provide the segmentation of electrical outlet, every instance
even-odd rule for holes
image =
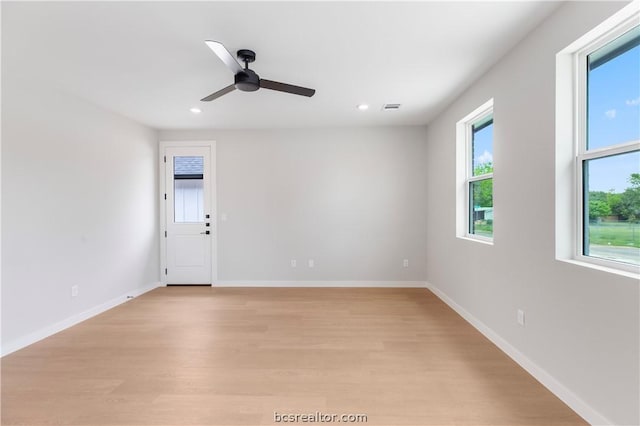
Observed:
[[[517,323],[522,326],[526,325],[525,324],[525,314],[523,310],[522,309],[518,309],[517,312]]]
[[[73,297],[77,297],[79,292],[79,286],[77,285],[75,285],[71,287],[71,296]]]
[[[403,262],[403,267],[407,268],[408,266],[409,268],[409,261],[408,259],[404,259]]]
[[[297,266],[297,260],[295,259],[291,259],[290,264],[292,268],[296,268]]]
[[[314,268],[315,264],[314,260],[313,259],[309,259],[308,262],[308,267],[310,268]]]

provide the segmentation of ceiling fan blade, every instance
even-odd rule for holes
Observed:
[[[242,67],[237,61],[229,52],[222,43],[216,41],[208,40],[204,40],[207,45],[234,74],[244,71]]]
[[[232,84],[228,86],[204,98],[200,100],[206,102],[208,102],[218,98],[236,89],[234,84]]]
[[[260,82],[260,87],[273,90],[289,93],[299,95],[310,97],[315,94],[315,89],[312,89],[293,85],[277,82],[269,80],[261,79]]]

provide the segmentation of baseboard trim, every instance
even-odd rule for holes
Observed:
[[[423,281],[280,281],[238,280],[236,281],[217,281],[213,283],[213,287],[299,287],[303,288],[320,287],[333,287],[362,288],[427,288],[427,283]]]
[[[132,298],[139,296],[160,286],[161,282],[155,282],[144,287],[133,290],[87,310],[67,318],[63,320],[14,340],[2,346],[1,351],[1,356],[3,357],[73,326],[79,323],[124,303]]]
[[[517,363],[537,380],[585,420],[593,425],[612,425],[613,423],[590,406],[574,393],[566,387],[545,370],[523,354],[499,335],[495,331],[479,320],[439,289],[432,284],[427,282],[426,284],[428,289],[449,306]]]

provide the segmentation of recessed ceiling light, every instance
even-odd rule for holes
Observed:
[[[369,107],[369,105],[365,104],[359,104],[358,106],[357,104],[357,109],[363,111],[368,109]]]
[[[201,113],[201,109],[194,107],[189,109],[191,110],[190,111],[195,114],[197,114]]]

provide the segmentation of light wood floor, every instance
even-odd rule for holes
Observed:
[[[167,288],[158,289],[2,359],[2,425],[249,425],[274,424],[274,412],[282,414],[307,413],[366,414],[368,425],[552,425],[585,424],[583,420],[437,298],[425,289],[255,289],[214,289],[207,287]]]

